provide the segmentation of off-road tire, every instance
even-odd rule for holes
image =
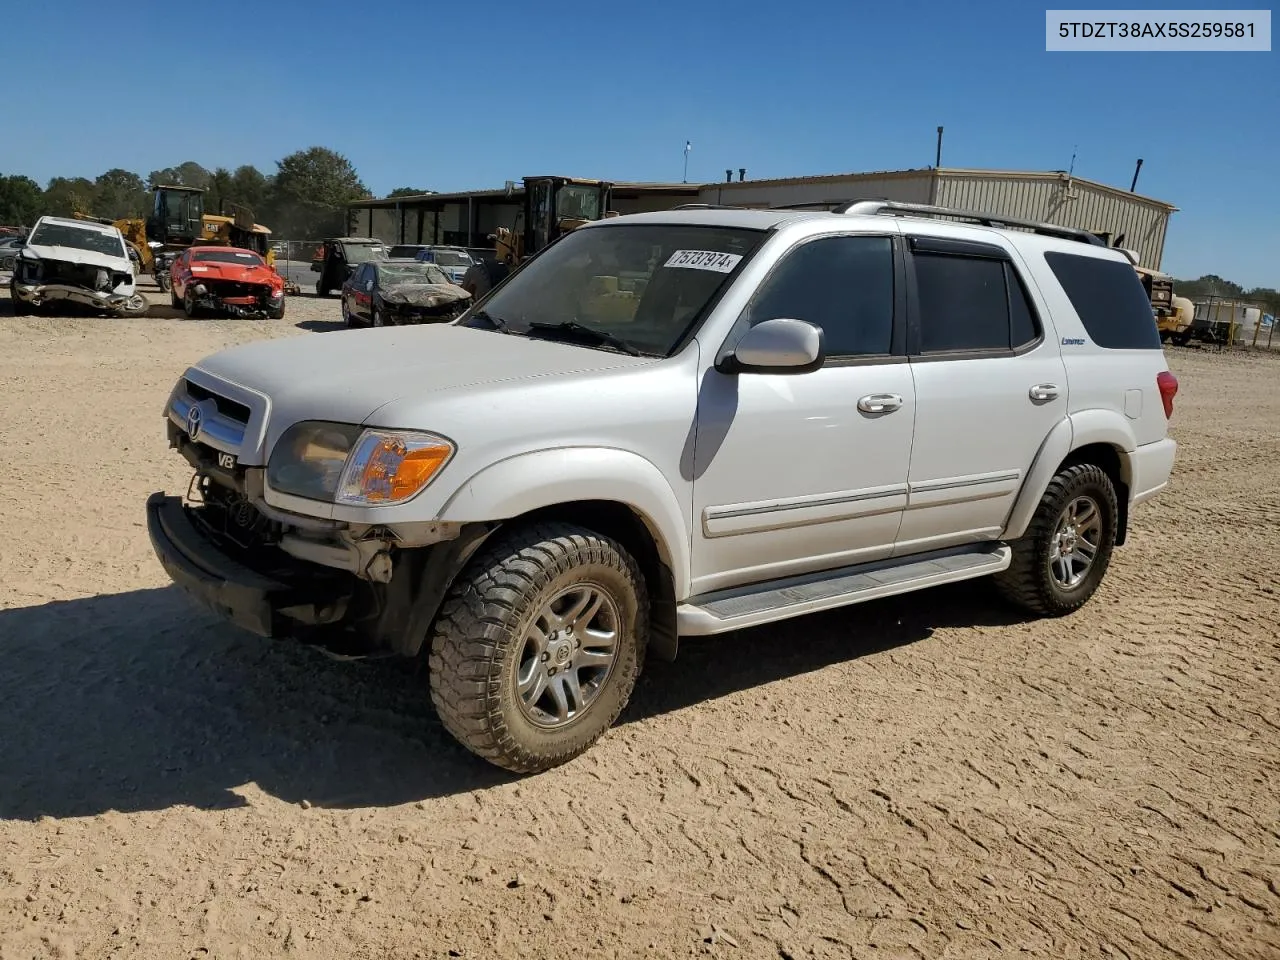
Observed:
[[[481,549],[448,592],[430,638],[429,672],[432,701],[446,729],[470,751],[501,768],[524,774],[546,771],[580,756],[605,734],[627,704],[643,664],[648,626],[648,597],[644,579],[634,558],[618,542],[582,527],[565,523],[541,523],[513,529]],[[557,592],[578,581],[606,590],[620,612],[616,659],[594,700],[577,716],[558,728],[538,727],[517,703],[514,676],[526,627]]]
[[[1010,602],[1032,613],[1047,617],[1064,616],[1082,607],[1096,591],[1108,568],[1117,535],[1118,502],[1115,488],[1107,474],[1098,466],[1091,464],[1076,464],[1061,471],[1051,480],[1023,537],[1010,544],[1013,554],[1011,566],[993,577],[999,592]],[[1072,501],[1083,496],[1092,498],[1102,513],[1099,546],[1092,564],[1082,581],[1072,589],[1064,589],[1049,573],[1049,560],[1060,516]]]

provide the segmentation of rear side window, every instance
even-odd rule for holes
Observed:
[[[1045,259],[1066,293],[1091,339],[1099,346],[1110,349],[1162,349],[1150,300],[1136,271],[1129,263],[1058,252],[1045,253]]]
[[[1010,350],[1026,346],[1039,338],[1039,327],[1025,290],[1012,265],[1004,259],[916,252],[913,257],[917,283],[920,319],[920,353],[931,353]]]

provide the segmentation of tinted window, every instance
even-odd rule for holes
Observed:
[[[1040,332],[1030,300],[1020,279],[1011,264],[1005,263],[1010,313],[1010,345],[1015,348],[1025,346],[1038,338]]]
[[[1136,271],[1128,263],[1071,254],[1052,252],[1045,254],[1045,259],[1065,291],[1091,339],[1099,346],[1112,349],[1162,349],[1150,301]]]
[[[917,253],[914,258],[919,297],[921,352],[1009,349],[1009,314],[1003,260]]]
[[[892,240],[882,237],[829,237],[805,243],[785,257],[763,283],[747,310],[751,325],[778,318],[801,319],[823,327],[826,355],[834,357],[887,354],[891,351],[894,295]]]

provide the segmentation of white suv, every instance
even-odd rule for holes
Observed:
[[[1150,303],[1129,258],[1085,233],[1034,223],[999,229],[983,216],[939,208],[861,201],[826,211],[695,208],[611,218],[573,230],[532,258],[455,322],[272,340],[225,350],[189,368],[165,407],[169,440],[197,471],[188,500],[156,493],[147,504],[155,553],[178,584],[231,621],[264,636],[293,636],[348,653],[429,657],[431,694],[446,727],[474,753],[524,773],[553,767],[585,751],[619,716],[647,654],[673,659],[679,636],[714,634],[958,580],[993,574],[1009,599],[1041,615],[1065,615],[1090,599],[1124,537],[1131,509],[1167,486],[1176,451],[1166,429],[1178,383],[1167,369]]]

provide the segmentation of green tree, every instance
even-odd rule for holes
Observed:
[[[57,177],[50,180],[45,190],[44,199],[45,212],[51,215],[68,217],[77,212],[94,213],[93,207],[96,199],[95,183],[85,178],[67,178]]]
[[[147,178],[147,186],[151,189],[161,185],[167,185],[188,186],[200,188],[207,188],[211,176],[210,171],[194,161],[187,161],[175,167],[168,167],[151,171]]]
[[[253,165],[242,165],[236,169],[232,175],[231,190],[235,201],[246,205],[255,212],[262,208],[268,199],[271,186],[266,176]]]
[[[349,160],[341,154],[324,147],[313,147],[293,153],[278,162],[269,209],[269,224],[277,235],[311,239],[341,232],[346,218],[345,207],[353,200],[370,198],[371,194],[361,181]]]
[[[212,172],[208,179],[204,206],[207,213],[215,214],[226,213],[230,210],[229,203],[235,201],[233,175],[227,168],[219,167]]]
[[[400,187],[393,190],[385,196],[386,199],[394,199],[399,197],[418,196],[436,192],[430,190],[404,187]]]
[[[144,216],[151,210],[145,183],[137,174],[120,168],[113,168],[100,175],[94,182],[94,215],[113,219]]]
[[[0,224],[11,226],[30,227],[44,212],[44,193],[37,182],[25,176],[24,175],[0,176]]]

